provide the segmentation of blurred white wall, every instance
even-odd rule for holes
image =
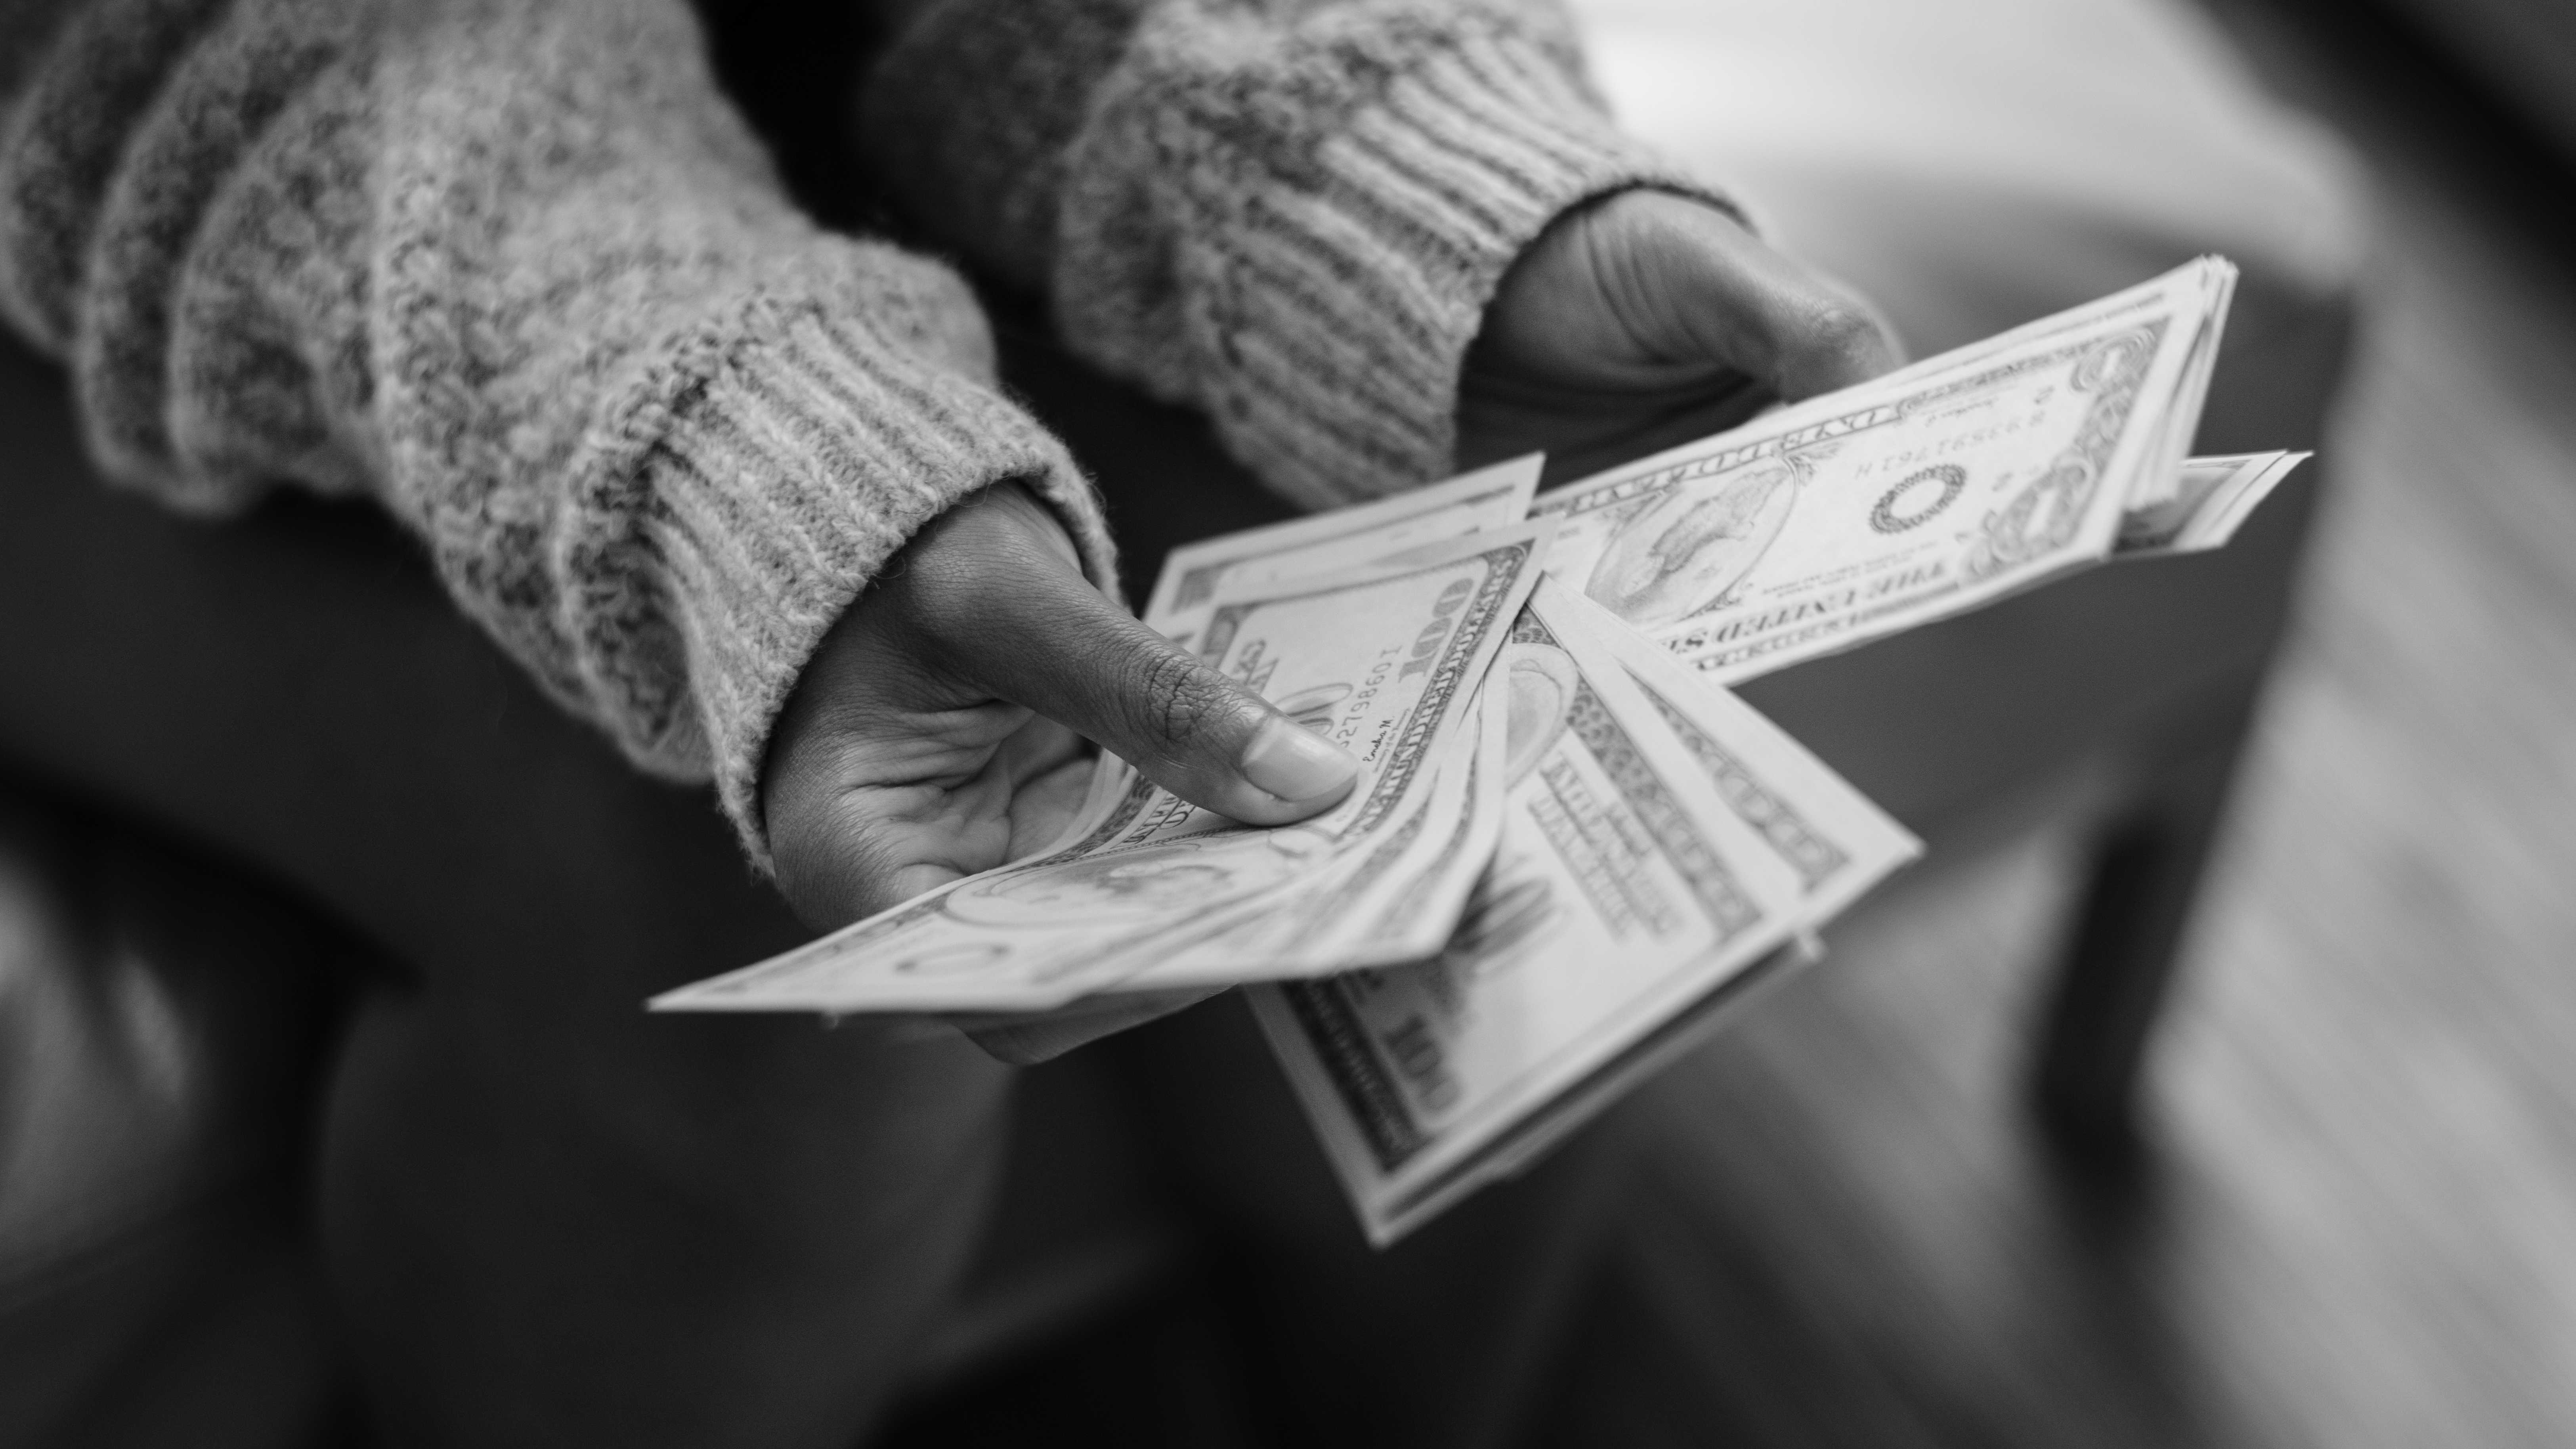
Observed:
[[[2206,250],[2228,254],[2249,272],[2238,324],[2260,328],[2266,288],[2329,289],[2350,281],[2365,237],[2357,170],[2330,136],[2269,102],[2208,21],[2189,6],[2164,0],[1574,0],[1597,76],[1626,126],[1743,198],[1775,241],[1857,285],[1887,308],[1917,355],[1945,349],[2139,280]]]

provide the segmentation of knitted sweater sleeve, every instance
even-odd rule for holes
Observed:
[[[237,512],[275,483],[376,496],[425,543],[449,591],[561,701],[602,725],[637,763],[672,778],[712,778],[756,858],[761,858],[756,782],[770,724],[818,640],[890,553],[953,500],[1003,479],[1029,482],[1065,517],[1104,584],[1115,567],[1095,502],[1058,444],[995,390],[991,338],[966,287],[944,267],[884,246],[823,235],[786,204],[757,145],[718,97],[683,0],[33,0],[1,20],[0,313],[69,365],[92,450],[109,476],[192,512]]]
[[[1208,414],[1233,453],[1290,498],[1318,508],[1411,485],[1450,471],[1459,370],[1486,306],[1513,258],[1565,209],[1612,191],[1649,185],[1730,203],[1615,131],[1585,81],[1567,17],[1546,0],[929,0],[878,60],[860,98],[860,143],[897,204],[937,239],[1004,279],[1046,293],[1065,343],[1099,366]]]

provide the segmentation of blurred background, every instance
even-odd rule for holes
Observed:
[[[2216,249],[2247,267],[2203,447],[2316,446],[2320,460],[2219,560],[2116,568],[1941,629],[1762,682],[1750,695],[1933,841],[1933,856],[1834,927],[1828,956],[1593,1131],[1628,1164],[1614,1205],[1527,1325],[1492,1441],[1597,1446],[2533,1446],[2576,1443],[2576,620],[2576,0],[1575,0],[1605,92],[1631,125],[1745,194],[1771,234],[1877,296],[1920,354],[1956,345]],[[0,576],[0,1445],[362,1443],[312,1279],[306,1123],[354,944],[264,879],[85,799],[45,709],[4,675],[37,673],[50,630]],[[1010,1193],[966,1301],[930,1334],[889,1444],[1275,1445],[1302,1385],[1243,1310],[1254,1267],[1199,1225],[1115,1099],[1135,1084],[1087,1052],[1030,1076]],[[1014,380],[1104,474],[1223,468],[1181,424],[1066,372],[1041,338],[1012,333]],[[0,536],[89,497],[52,382],[15,352],[0,358]],[[1255,519],[1127,499],[1136,576],[1174,536]],[[764,123],[831,131],[822,82],[742,97]],[[518,694],[487,660],[457,687]],[[829,162],[783,157],[810,189]]]

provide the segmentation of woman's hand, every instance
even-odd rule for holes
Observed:
[[[1903,360],[1891,330],[1865,300],[1768,246],[1722,210],[1672,193],[1636,190],[1619,193],[1557,219],[1514,263],[1489,306],[1461,381],[1458,457],[1463,468],[1543,448],[1551,453],[1551,474],[1577,476],[1735,425],[1772,401],[1794,401],[1875,377]]]
[[[1019,486],[1004,484],[960,503],[919,533],[837,623],[811,662],[776,725],[763,780],[764,818],[780,889],[806,924],[825,931],[1041,847],[1068,824],[1089,782],[1086,736],[1184,799],[1250,824],[1281,825],[1318,813],[1348,794],[1358,761],[1138,622],[1084,577],[1071,541],[1053,515]],[[1106,1000],[1039,1017],[992,1021],[969,1029],[979,1042],[1007,1060],[1034,1060],[1189,1003],[1205,992]]]
[[[1089,782],[1088,737],[1183,798],[1250,824],[1284,824],[1325,810],[1352,787],[1358,763],[1136,621],[1083,577],[1072,543],[1051,513],[1021,488],[1005,484],[958,505],[921,532],[833,628],[780,716],[762,784],[765,822],[781,890],[806,923],[825,931],[1041,847],[1068,823]],[[1899,360],[1892,337],[1863,302],[1765,245],[1720,210],[1672,194],[1634,190],[1562,217],[1512,267],[1488,311],[1461,385],[1461,466],[1544,447],[1581,472],[1731,425],[1774,398],[1793,400],[1875,376]],[[1160,998],[1109,997],[1040,1016],[979,1021],[969,1032],[1006,1060],[1036,1060],[1199,999],[1197,991]]]

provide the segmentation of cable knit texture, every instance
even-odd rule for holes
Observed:
[[[1565,15],[1546,0],[1185,0],[1030,4],[1023,0],[943,0],[879,63],[863,98],[859,137],[897,197],[936,235],[1000,277],[1048,292],[1067,344],[1106,370],[1209,413],[1230,450],[1278,490],[1313,508],[1349,502],[1425,482],[1451,470],[1459,368],[1508,264],[1559,213],[1592,197],[1645,184],[1729,203],[1612,129],[1583,77]]]
[[[762,151],[718,94],[681,0],[24,0],[0,13],[0,315],[68,364],[94,452],[110,476],[196,514],[236,513],[278,483],[376,498],[423,540],[451,594],[564,704],[601,724],[642,767],[715,784],[759,861],[758,771],[773,720],[817,642],[893,551],[929,518],[979,487],[1024,479],[1055,505],[1104,588],[1115,564],[1095,500],[1065,450],[996,389],[992,340],[965,284],[935,261],[818,230],[785,201]],[[864,96],[862,137],[900,200],[949,247],[1051,300],[1069,343],[1111,371],[1209,411],[1229,445],[1277,488],[1314,506],[1386,492],[1447,472],[1459,365],[1503,269],[1558,211],[1632,184],[1694,187],[1614,134],[1583,85],[1563,17],[1542,0],[945,0],[909,15]]]
[[[924,522],[964,495],[1007,478],[1032,483],[1071,525],[1095,579],[1112,584],[1115,559],[1091,493],[1061,446],[995,389],[993,346],[968,288],[945,267],[894,248],[822,234],[785,203],[760,149],[715,92],[692,16],[674,0],[103,0],[15,9],[0,88],[0,308],[24,335],[69,363],[94,453],[111,477],[194,513],[232,514],[278,483],[375,496],[425,541],[449,590],[558,700],[603,725],[635,762],[663,776],[713,780],[760,860],[756,781],[770,725],[816,643],[883,562]]]

